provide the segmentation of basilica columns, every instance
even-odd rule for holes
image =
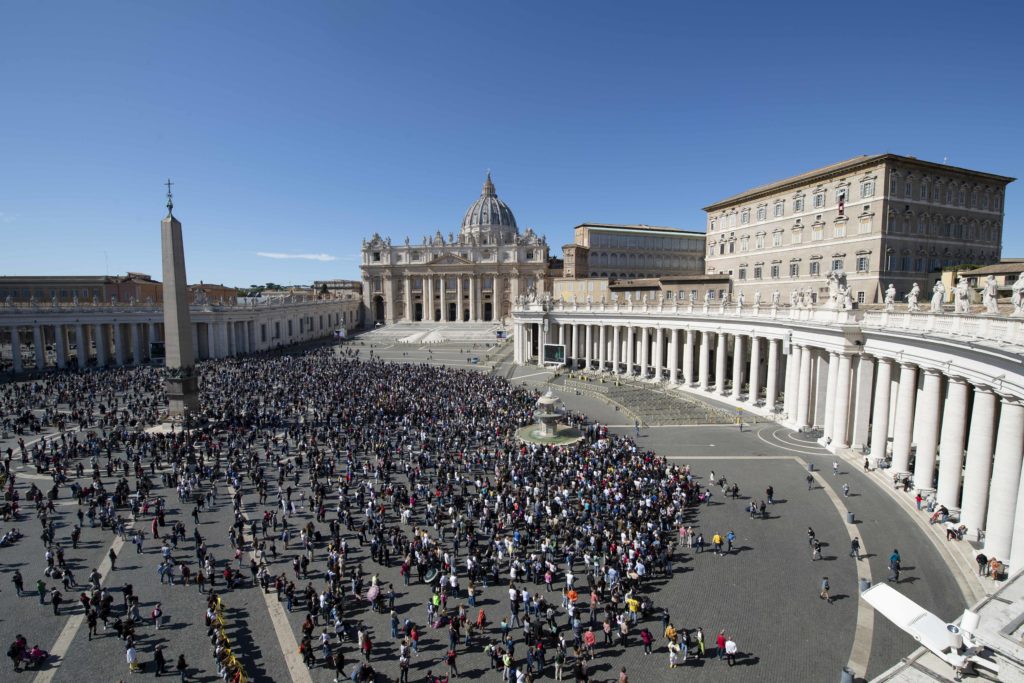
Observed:
[[[883,459],[887,456],[889,425],[891,381],[893,361],[887,358],[879,358],[877,362],[877,376],[875,384],[875,395],[874,406],[871,428],[871,454],[876,458]]]
[[[620,365],[621,361],[621,341],[620,337],[621,331],[621,326],[617,325],[613,325],[613,372],[617,374],[621,373]]]
[[[457,277],[456,288],[456,299],[457,303],[456,310],[456,322],[464,322],[464,294],[463,290],[464,276],[460,273]]]
[[[936,499],[939,504],[952,508],[960,507],[959,498],[961,475],[964,458],[964,444],[966,432],[968,412],[968,392],[969,386],[963,378],[953,376],[948,379],[948,391],[944,406],[939,447],[939,472]]]
[[[743,381],[743,371],[745,362],[744,339],[744,335],[733,335],[734,343],[733,365],[732,372],[732,390],[731,395],[733,399],[738,401],[741,396]]]
[[[835,387],[835,395],[832,399],[834,404],[833,415],[832,439],[836,448],[848,448],[848,436],[852,362],[851,355],[847,353],[839,353],[837,361],[837,373]]]
[[[598,337],[599,349],[598,355],[599,369],[602,373],[606,370],[607,358],[607,326],[602,323],[599,327]]]
[[[752,334],[750,338],[751,347],[750,350],[750,360],[748,400],[749,405],[754,406],[759,401],[761,379],[760,360],[761,345],[760,340],[757,336]]]
[[[708,391],[709,387],[709,366],[710,362],[709,337],[709,332],[705,331],[701,331],[700,351],[698,377],[699,388],[703,391]]]
[[[896,416],[900,419],[896,420],[893,438],[892,461],[892,470],[896,473],[909,473],[910,451],[914,425],[915,402],[917,391],[917,367],[908,363],[901,363],[897,397]]]
[[[593,356],[593,325],[588,323],[586,326],[586,339],[585,362],[585,366],[588,371],[591,369]]]
[[[990,496],[986,524],[985,553],[991,558],[1006,560],[1009,554],[1021,477],[1022,457],[1024,453],[1024,406],[1014,398],[1002,397],[990,488]]]
[[[476,284],[478,279],[476,275],[471,275],[469,278],[469,322],[478,322],[477,307],[477,288]]]
[[[659,383],[662,379],[662,370],[664,366],[663,341],[663,330],[660,328],[654,328],[654,335],[653,339],[654,345],[653,361],[654,365],[654,380]]]
[[[765,408],[770,412],[774,412],[776,406],[778,390],[778,376],[779,372],[778,368],[780,349],[780,340],[773,338],[769,340],[767,370],[765,402]]]
[[[799,430],[809,426],[811,381],[811,350],[806,347],[800,347],[800,363],[797,384],[797,397],[795,425]]]
[[[405,318],[407,322],[415,322],[413,295],[412,292],[412,280],[411,276],[407,275],[404,279],[405,311]]]
[[[635,337],[635,328],[631,325],[627,327],[627,364],[626,375],[630,377],[632,376],[636,358],[635,355],[636,346]]]
[[[920,394],[915,412],[915,420],[917,432],[914,477],[915,489],[933,489],[934,474],[939,433],[939,425],[942,395],[942,375],[938,370],[929,368],[924,370],[923,388]]]
[[[691,327],[686,330],[686,336],[683,355],[683,383],[688,387],[692,386],[693,382],[693,355],[696,336],[696,331]]]
[[[716,335],[716,382],[715,393],[723,395],[726,393],[726,379],[727,370],[726,366],[727,356],[727,340],[725,334],[720,331]]]
[[[669,345],[669,381],[673,385],[678,384],[678,371],[679,359],[678,348],[681,330],[677,329],[673,329],[669,331],[670,336]]]

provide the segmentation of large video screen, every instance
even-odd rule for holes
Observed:
[[[566,346],[558,344],[543,344],[543,363],[548,364],[566,365]]]

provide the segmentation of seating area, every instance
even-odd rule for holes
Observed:
[[[492,322],[482,323],[437,323],[423,322],[413,323],[403,322],[377,328],[361,335],[362,339],[375,343],[430,344],[451,343],[487,343],[496,341],[496,332],[503,329],[502,324]]]

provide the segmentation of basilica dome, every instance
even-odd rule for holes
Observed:
[[[461,234],[468,236],[475,236],[484,243],[494,240],[511,241],[518,233],[516,222],[511,209],[497,197],[494,185],[488,172],[480,197],[469,207],[464,217],[461,228]]]

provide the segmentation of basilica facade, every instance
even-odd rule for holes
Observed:
[[[499,199],[489,173],[481,193],[466,211],[458,235],[449,233],[447,239],[439,232],[414,245],[407,236],[402,245],[393,245],[390,239],[376,234],[362,245],[363,320],[366,327],[403,322],[501,322],[510,318],[513,302],[523,295],[542,295],[547,291],[548,247],[544,238],[527,229],[521,235],[511,209]]]

